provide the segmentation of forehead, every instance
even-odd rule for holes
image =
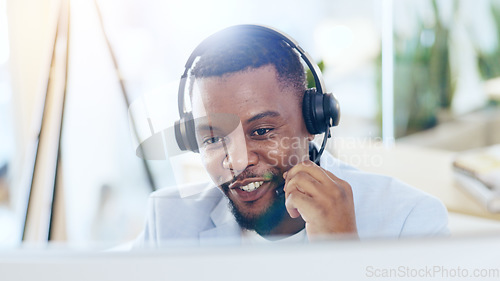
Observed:
[[[261,112],[270,110],[285,113],[291,109],[295,112],[299,105],[297,96],[292,87],[287,87],[280,83],[275,68],[271,65],[261,67],[224,75],[220,77],[212,77],[197,79],[193,86],[193,113],[195,117],[199,117],[214,113],[229,113],[236,114],[243,120]]]

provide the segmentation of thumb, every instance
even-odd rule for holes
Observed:
[[[293,195],[291,193],[286,200],[285,202],[285,206],[287,210],[288,214],[289,212],[290,217],[295,218],[300,217],[298,216],[302,216],[301,215],[297,208],[294,207],[293,199]]]

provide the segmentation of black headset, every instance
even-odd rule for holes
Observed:
[[[315,82],[316,88],[307,89],[304,94],[302,110],[303,116],[308,132],[312,134],[318,134],[325,133],[325,137],[323,141],[321,149],[317,156],[317,160],[325,148],[327,136],[330,137],[329,128],[338,125],[340,117],[340,110],[338,101],[332,93],[324,93],[325,88],[321,72],[317,64],[314,63],[309,54],[302,49],[294,39],[280,31],[273,28],[259,25],[235,25],[222,30],[210,36],[200,43],[194,50],[185,64],[185,70],[181,77],[178,93],[178,104],[180,119],[175,122],[175,135],[178,146],[181,150],[199,152],[198,145],[196,139],[193,115],[191,111],[186,111],[185,102],[185,90],[190,70],[196,59],[204,53],[213,43],[221,40],[229,35],[248,34],[255,36],[270,36],[283,41],[298,52],[311,71]]]

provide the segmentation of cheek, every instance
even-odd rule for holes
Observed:
[[[296,165],[300,163],[309,158],[308,149],[308,139],[299,137],[285,137],[275,140],[272,145],[268,147],[265,153],[266,157],[268,163],[274,166],[287,167],[291,167]]]
[[[202,162],[206,170],[209,174],[212,180],[215,184],[219,185],[226,182],[231,179],[231,175],[229,171],[223,168],[222,164],[224,157],[224,153],[216,151],[205,151],[201,150],[200,153]]]

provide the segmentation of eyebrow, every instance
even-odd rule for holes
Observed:
[[[220,130],[220,129],[211,125],[207,124],[202,124],[197,126],[196,127],[196,131],[209,131],[213,132],[211,131],[216,131]]]
[[[261,113],[260,113],[256,115],[245,121],[246,124],[262,119],[268,117],[277,117],[281,115],[278,112],[274,111],[266,111]]]

